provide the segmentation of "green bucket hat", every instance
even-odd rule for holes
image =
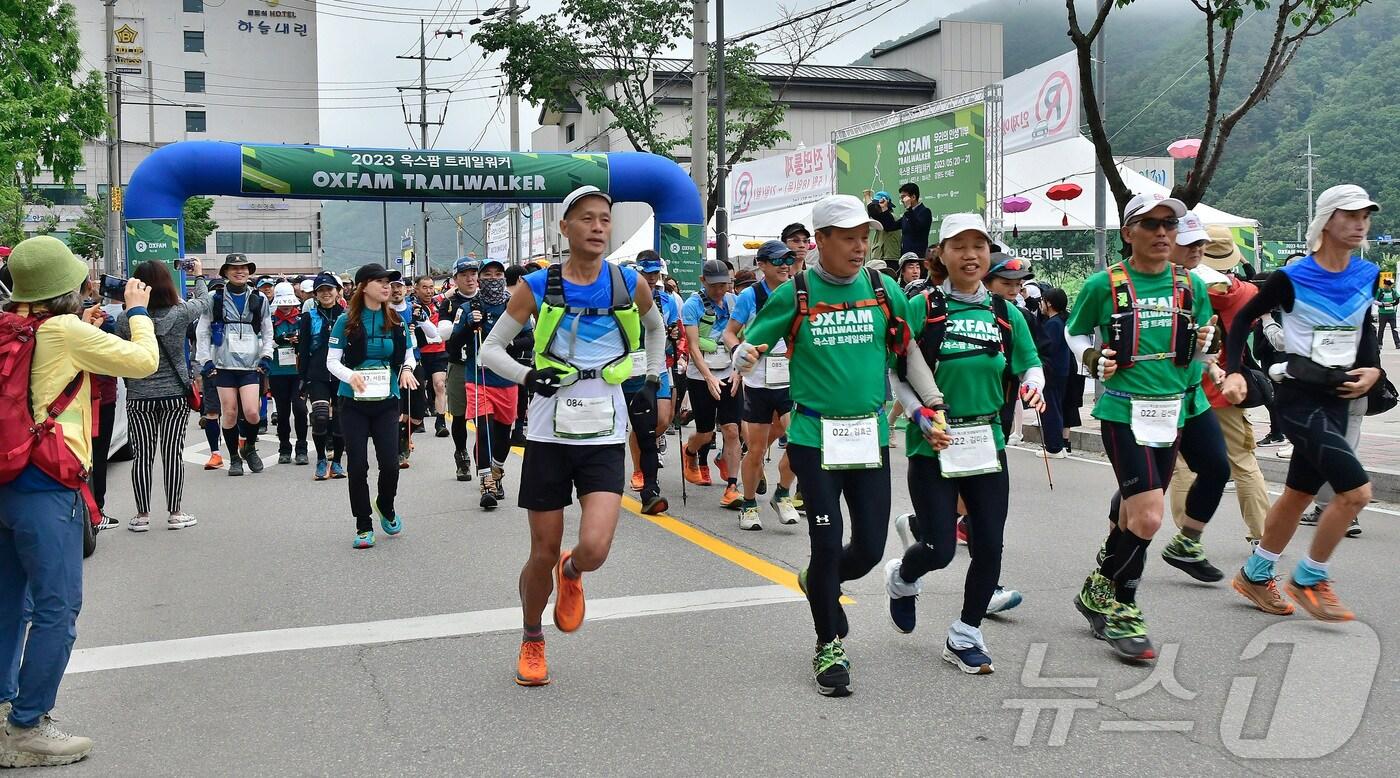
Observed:
[[[89,276],[89,270],[86,264],[74,256],[66,244],[51,236],[37,236],[25,240],[15,246],[7,263],[13,276],[12,300],[16,302],[36,302],[50,299],[70,293],[80,288]]]

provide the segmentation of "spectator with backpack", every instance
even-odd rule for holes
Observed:
[[[90,464],[93,417],[90,372],[141,379],[155,372],[159,359],[153,324],[145,311],[150,288],[137,278],[128,280],[123,298],[132,334],[131,342],[103,332],[79,317],[88,269],[60,240],[42,235],[18,244],[9,260],[13,281],[11,301],[0,316],[0,374],[9,377],[0,382],[0,451],[15,452],[0,458],[0,642],[0,714],[6,718],[0,731],[0,767],[59,765],[79,761],[91,753],[91,740],[61,732],[49,716],[71,652],[82,598],[83,505],[94,511],[84,479]],[[32,597],[32,616],[26,636],[25,597]]]

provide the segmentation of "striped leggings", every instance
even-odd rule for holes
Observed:
[[[190,411],[183,397],[158,399],[128,399],[127,404],[129,435],[133,458],[132,479],[138,513],[147,515],[150,511],[153,466],[158,441],[161,449],[164,472],[164,484],[167,508],[170,513],[179,513],[182,498],[184,475],[182,458],[183,442]]]

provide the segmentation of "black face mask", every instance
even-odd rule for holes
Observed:
[[[479,294],[483,302],[488,305],[496,305],[503,304],[510,297],[506,289],[505,278],[480,279]]]

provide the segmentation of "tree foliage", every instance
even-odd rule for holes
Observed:
[[[196,196],[186,200],[183,207],[183,226],[186,251],[204,252],[208,236],[219,228],[219,224],[210,217],[210,212],[214,204],[213,198]]]
[[[1204,48],[1206,82],[1204,109],[1194,127],[1199,127],[1200,151],[1186,177],[1177,183],[1172,193],[1192,206],[1200,202],[1222,163],[1227,144],[1239,123],[1272,92],[1308,41],[1324,33],[1343,20],[1353,16],[1370,0],[1189,0],[1204,20],[1204,35],[1197,50]],[[1078,56],[1085,114],[1098,159],[1120,209],[1133,197],[1114,164],[1113,142],[1096,99],[1098,85],[1094,84],[1093,47],[1113,11],[1132,5],[1135,0],[1116,0],[1100,3],[1096,12],[1082,19],[1075,0],[1065,0],[1069,29],[1068,34]],[[1262,61],[1245,76],[1230,69],[1241,24],[1256,13],[1270,19],[1269,37]],[[1232,100],[1226,93],[1234,85],[1242,86]]]

